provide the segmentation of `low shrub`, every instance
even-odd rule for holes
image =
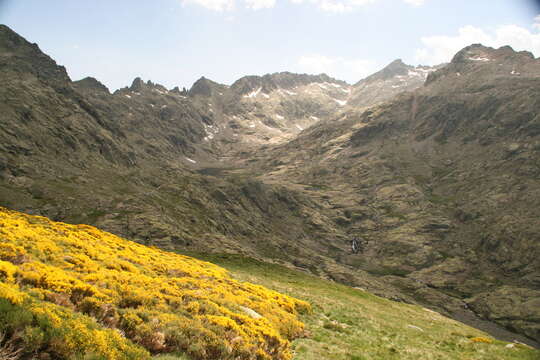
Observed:
[[[6,330],[27,353],[46,352],[59,359],[68,358],[70,353],[91,354],[96,358],[115,359],[145,359],[152,353],[185,352],[195,359],[291,359],[289,341],[303,333],[303,325],[296,316],[311,309],[308,303],[286,296],[259,286],[233,280],[224,269],[206,262],[133,243],[87,225],[69,225],[0,208],[0,319],[7,319],[0,331]],[[11,314],[27,314],[18,322]],[[245,313],[248,308],[251,314],[261,315],[254,317]]]

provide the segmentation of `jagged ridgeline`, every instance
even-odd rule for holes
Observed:
[[[139,359],[150,358],[150,353],[184,352],[194,359],[291,359],[289,340],[300,335],[304,326],[297,318],[298,313],[310,311],[310,304],[253,284],[237,281],[231,278],[225,269],[209,263],[137,244],[86,225],[70,225],[0,208],[0,331],[15,354],[18,348],[27,359],[38,353],[47,353],[56,359],[78,358]]]

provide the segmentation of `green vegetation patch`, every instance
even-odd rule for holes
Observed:
[[[264,263],[237,255],[210,255],[192,254],[193,256],[215,263],[228,269],[234,277],[240,280],[254,282],[311,303],[314,310],[312,314],[304,315],[303,319],[306,326],[304,337],[298,339],[293,342],[294,359],[311,360],[331,359],[348,360],[356,359],[369,360],[394,359],[398,360],[439,359],[540,359],[540,352],[523,345],[511,344],[493,339],[487,334],[422,307],[395,302],[372,295],[364,291],[324,280],[277,265]]]

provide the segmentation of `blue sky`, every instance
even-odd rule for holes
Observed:
[[[202,75],[219,82],[229,84],[241,76],[281,71],[316,73],[325,72],[332,76],[354,83],[399,57],[409,64],[433,64],[448,61],[456,51],[476,41],[496,47],[508,44],[519,50],[528,50],[540,57],[540,7],[535,6],[536,1],[518,0],[155,0],[151,1],[125,0],[102,0],[84,1],[62,0],[0,0],[0,22],[9,26],[31,42],[36,42],[44,52],[66,67],[73,80],[89,76],[96,77],[112,90],[129,85],[136,75],[170,87],[188,87]]]

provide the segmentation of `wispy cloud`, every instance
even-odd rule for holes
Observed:
[[[289,0],[292,2],[298,4],[302,4],[302,3],[315,5],[320,9],[327,12],[340,13],[349,12],[357,8],[379,1],[380,0]]]
[[[312,4],[316,6],[323,11],[335,13],[343,13],[350,12],[370,4],[378,3],[381,0],[289,0],[292,2],[298,4],[304,3],[308,4]],[[393,0],[398,2],[401,1],[414,6],[419,6],[424,4],[426,0]]]
[[[183,5],[189,4],[198,5],[210,10],[218,12],[228,12],[237,9],[237,0],[182,0]],[[242,0],[239,4],[244,7],[249,9],[256,10],[271,8],[275,6],[277,0]]]
[[[272,8],[276,5],[276,0],[244,0],[245,4],[246,7],[251,9],[256,10],[267,8]]]
[[[437,64],[450,61],[453,55],[463,48],[474,43],[480,43],[486,46],[497,47],[508,45],[519,51],[525,50],[533,52],[536,56],[540,56],[540,16],[537,16],[531,30],[517,25],[508,25],[500,26],[491,31],[470,25],[462,27],[458,30],[458,34],[454,36],[429,36],[421,38],[424,47],[416,50],[416,57],[419,62],[426,64]]]
[[[201,6],[211,10],[221,12],[233,10],[237,8],[237,1],[241,1],[240,3],[243,7],[254,10],[267,9],[275,7],[276,3],[276,0],[181,0],[185,4],[193,4]],[[346,13],[365,6],[379,2],[381,0],[286,0],[294,4],[304,4],[316,6],[322,11],[334,13]],[[402,1],[414,6],[420,6],[427,0],[393,0],[396,1]]]
[[[404,2],[414,6],[420,6],[424,4],[425,2],[425,0],[403,0]]]
[[[234,9],[235,5],[235,0],[182,0],[183,4],[193,4],[201,6],[210,10],[221,12],[226,11],[230,11]]]
[[[334,57],[317,54],[311,54],[309,55],[301,56],[297,61],[296,68],[298,72],[303,72],[313,74],[325,73],[333,77],[351,82],[355,82],[374,72],[377,68],[376,62],[368,59],[347,58],[341,57]]]

